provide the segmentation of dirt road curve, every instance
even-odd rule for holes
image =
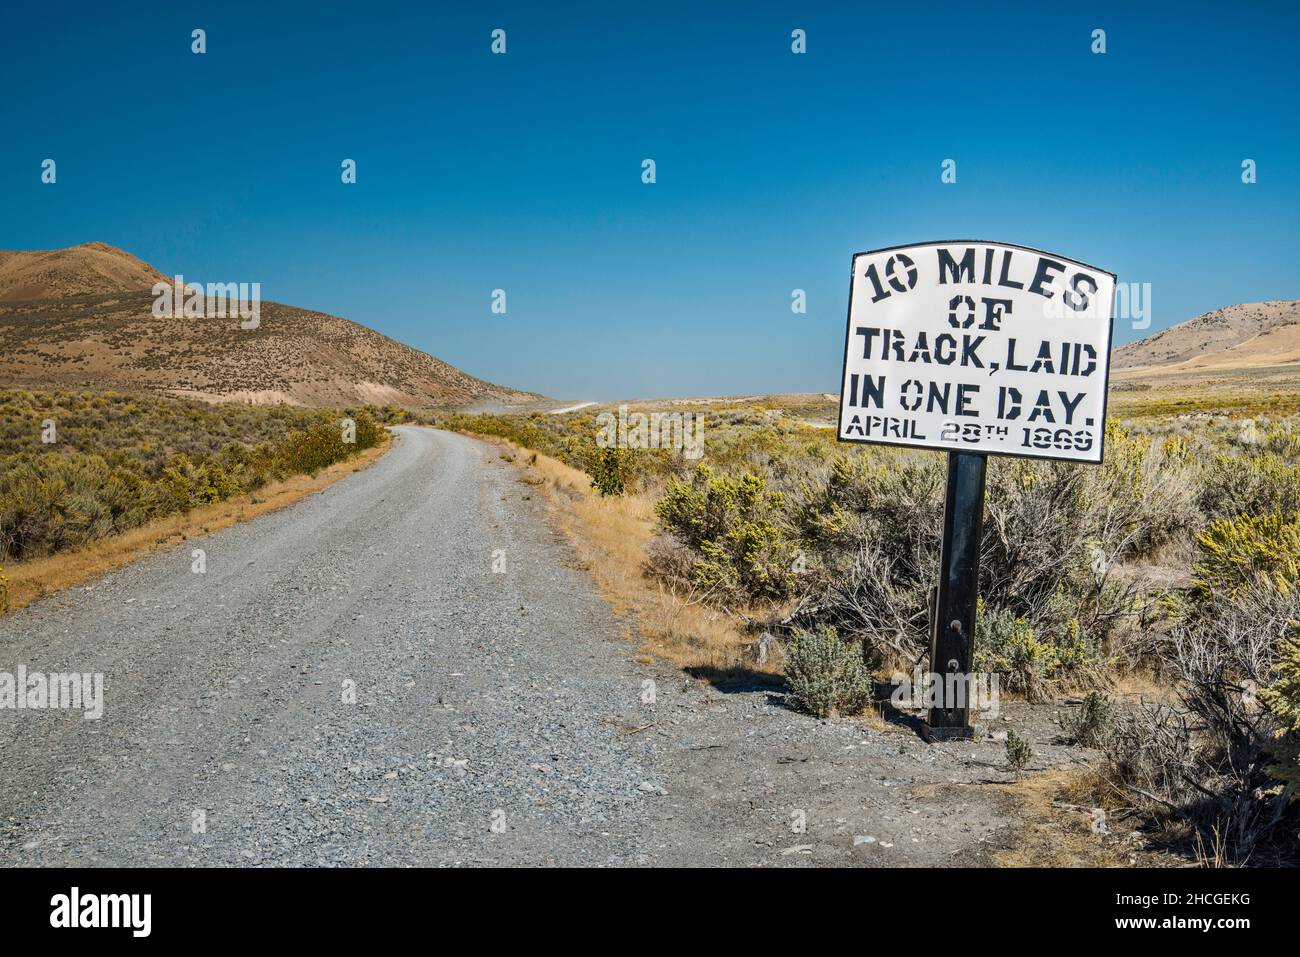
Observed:
[[[866,730],[857,722],[818,722],[788,711],[770,687],[726,694],[674,671],[635,663],[636,648],[542,517],[541,505],[494,449],[459,435],[401,427],[394,449],[376,464],[287,509],[179,547],[0,620],[0,671],[103,672],[105,709],[99,721],[65,710],[0,710],[0,865],[275,865],[979,863],[1006,831],[1005,800],[976,788],[952,795],[949,785],[993,776],[1000,745],[928,747],[903,730]],[[194,547],[206,551],[206,574],[192,571]],[[645,680],[655,681],[656,703],[642,702]]]

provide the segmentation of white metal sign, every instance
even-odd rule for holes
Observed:
[[[838,434],[845,441],[1095,462],[1102,460],[1115,276],[1103,270],[1037,249],[985,241],[951,241],[906,246],[856,254],[853,263]]]

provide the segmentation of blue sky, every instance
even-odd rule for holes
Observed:
[[[1041,247],[1152,285],[1153,330],[1230,303],[1300,297],[1300,15],[1295,4],[1229,4],[986,3],[488,4],[127,4],[54,4],[10,5],[0,42],[0,248],[42,249],[98,240],[123,247],[165,271],[200,281],[261,281],[264,298],[347,316],[493,381],[573,399],[837,389],[852,252],[932,239],[982,238]],[[58,184],[40,184],[42,159],[57,159]],[[491,55],[490,32],[507,30],[507,55]],[[340,183],[342,159],[358,161],[358,183]],[[791,314],[792,289],[807,290],[808,314]],[[192,55],[190,31],[206,29],[208,53]],[[1241,161],[1258,162],[1258,184],[1241,184]],[[790,52],[792,29],[807,30],[807,54]],[[1092,29],[1107,30],[1107,53],[1090,53]],[[507,315],[490,312],[494,288],[507,290]],[[641,183],[642,159],[656,160],[657,183]],[[940,166],[955,158],[957,183],[941,184]],[[1117,321],[1116,343],[1145,335]]]

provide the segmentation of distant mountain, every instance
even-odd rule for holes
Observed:
[[[1240,304],[1212,311],[1115,349],[1112,356],[1112,368],[1118,371],[1140,371],[1161,372],[1230,370],[1300,363],[1300,300]]]
[[[138,390],[217,401],[337,406],[365,403],[422,406],[492,407],[525,404],[541,397],[489,383],[366,327],[336,316],[263,301],[258,328],[242,329],[239,317],[154,317],[152,286],[171,280],[132,255],[100,242],[57,250],[33,252],[0,251],[0,385]]]

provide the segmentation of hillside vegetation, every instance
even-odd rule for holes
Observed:
[[[288,407],[214,406],[199,402],[115,393],[8,390],[0,390],[0,562],[28,560],[71,549],[135,528],[155,519],[258,490],[269,482],[302,473],[310,474],[378,444],[384,431],[369,410],[328,411]],[[354,426],[345,431],[345,418]]]
[[[1297,807],[1286,784],[1297,777],[1297,624],[1300,620],[1300,416],[1158,415],[1151,410],[1133,421],[1111,420],[1103,466],[990,458],[981,575],[976,670],[999,675],[1002,688],[1036,701],[1091,692],[1068,733],[1107,752],[1092,801],[1138,808],[1204,857],[1241,862],[1293,853]],[[711,606],[751,632],[753,652],[770,647],[766,635],[785,645],[787,676],[797,675],[798,700],[818,700],[823,714],[835,699],[809,694],[810,670],[824,669],[824,689],[844,681],[844,659],[825,650],[832,633],[880,677],[924,661],[928,649],[928,594],[937,579],[946,458],[940,453],[837,444],[832,430],[814,426],[833,417],[833,401],[803,398],[797,402],[720,402],[704,407],[665,402],[659,409],[705,413],[704,456],[696,463],[672,451],[597,448],[597,407],[566,415],[454,416],[442,424],[479,434],[499,436],[585,470],[595,490],[653,500],[658,533],[642,557],[641,574],[688,606]],[[758,660],[738,654],[723,666],[746,667]],[[1135,684],[1151,689],[1140,697],[1119,692]]]

